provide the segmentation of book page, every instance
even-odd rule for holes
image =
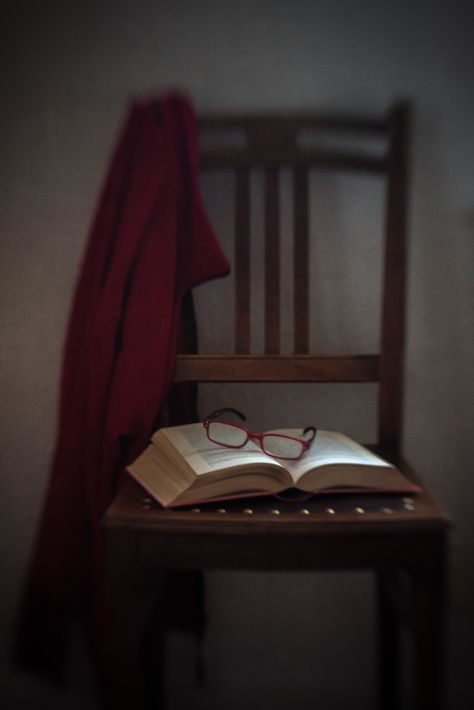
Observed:
[[[343,434],[336,432],[319,430],[310,448],[299,460],[292,462],[286,462],[286,467],[296,484],[301,476],[310,470],[327,465],[338,464],[345,464],[369,466],[385,466],[389,469],[393,466]],[[299,430],[281,430],[277,433],[283,433],[294,436],[300,436]]]
[[[184,458],[186,462],[198,476],[207,474],[224,469],[231,471],[237,468],[258,465],[260,469],[263,463],[266,468],[285,470],[283,466],[264,453],[256,443],[249,441],[241,448],[228,448],[215,444],[208,439],[202,423],[162,429],[161,434],[170,440],[175,450],[174,460]],[[165,450],[167,455],[171,455],[171,446]]]
[[[181,472],[162,456],[155,446],[151,445],[131,464],[127,468],[128,472],[155,498],[163,505],[166,506],[170,504],[188,488],[189,484],[183,476]]]

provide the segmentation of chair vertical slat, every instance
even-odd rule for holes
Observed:
[[[265,353],[270,354],[278,354],[280,350],[280,214],[279,171],[277,167],[270,167],[265,170],[265,296]]]
[[[295,354],[303,354],[309,352],[309,304],[308,295],[309,273],[309,182],[308,170],[302,167],[294,169],[294,196],[293,200],[294,210],[294,350]]]
[[[240,354],[250,354],[250,172],[246,167],[236,170],[235,231],[235,245],[234,249],[235,257],[235,353]]]
[[[409,109],[406,104],[397,104],[392,110],[390,116],[391,139],[389,149],[389,166],[385,234],[384,279],[382,311],[378,436],[379,444],[396,452],[400,451],[402,428],[403,385],[405,326],[406,248],[408,185],[408,133]]]

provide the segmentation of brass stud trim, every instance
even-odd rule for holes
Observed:
[[[280,515],[280,510],[278,509],[272,509],[270,512],[274,515]]]
[[[310,511],[308,509],[304,508],[300,509],[299,513],[305,515],[310,515]]]
[[[226,512],[227,512],[225,508],[218,508],[216,512],[220,514],[226,514]]]
[[[249,515],[253,514],[253,509],[249,508],[245,508],[244,510],[243,508],[243,513]]]
[[[332,508],[326,508],[325,511],[328,514],[333,515],[337,512]]]
[[[354,510],[356,513],[361,514],[365,514],[366,511],[361,507],[355,507]]]

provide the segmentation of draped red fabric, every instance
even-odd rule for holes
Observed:
[[[116,492],[124,467],[145,448],[171,385],[175,360],[181,303],[185,292],[201,282],[227,273],[230,268],[206,215],[199,189],[195,116],[190,101],[177,93],[130,106],[96,210],[76,289],[65,346],[60,397],[57,443],[48,490],[21,611],[17,644],[17,658],[23,665],[61,676],[68,623],[73,615],[97,622],[103,554],[102,515]]]

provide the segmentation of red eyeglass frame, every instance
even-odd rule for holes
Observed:
[[[286,460],[299,460],[310,447],[315,439],[317,432],[316,428],[311,426],[307,427],[303,430],[303,435],[310,431],[313,432],[312,437],[308,440],[298,438],[283,434],[274,434],[270,432],[260,433],[254,432],[241,425],[225,420],[220,420],[220,423],[230,426],[245,432],[246,436],[245,441],[241,444],[236,445],[223,443],[212,438],[209,433],[209,428],[212,423],[217,423],[215,419],[228,412],[234,413],[245,422],[246,418],[242,413],[235,409],[231,408],[222,408],[207,416],[202,422],[209,440],[216,445],[224,447],[238,449],[243,447],[250,439],[258,441],[261,449],[265,454],[277,459]],[[297,442],[302,445],[302,452],[297,456],[292,457],[286,456],[279,456],[269,452],[264,447],[263,442],[264,438],[270,436]]]

